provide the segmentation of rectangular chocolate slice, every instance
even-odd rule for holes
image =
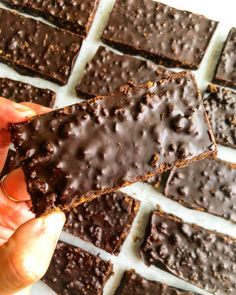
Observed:
[[[19,81],[12,80],[7,78],[0,78],[0,96],[9,99],[13,100],[18,103],[23,102],[31,102],[36,103],[42,105],[46,107],[51,107],[51,109],[54,105],[55,100],[56,96],[55,92],[52,91],[48,89],[44,89],[35,87],[29,84],[24,83]]]
[[[156,282],[157,281],[151,281],[144,278],[138,274],[133,270],[129,271],[126,271],[117,290],[116,289],[115,295],[193,295],[194,293],[187,291],[182,290],[172,287],[170,287],[164,284]]]
[[[62,85],[66,84],[68,80],[76,58],[79,52],[82,42],[82,38],[70,32],[52,27],[46,24],[4,9],[0,9],[0,61],[9,65],[22,74],[30,75],[40,77]]]
[[[103,195],[89,202],[84,203],[78,206],[67,214],[67,218],[64,230],[72,234],[92,243],[98,247],[103,249],[112,254],[118,255],[121,247],[129,232],[130,228],[139,209],[140,202],[120,192],[116,192]]]
[[[81,35],[86,36],[91,26],[98,6],[99,0],[69,0],[47,0],[45,3],[45,0],[30,1],[28,0],[2,0],[1,2],[5,3],[9,7],[20,10],[20,11],[43,17],[57,26]]]
[[[128,55],[121,55],[101,46],[100,46],[94,58],[86,66],[84,76],[76,88],[77,95],[84,98],[91,98],[100,95],[105,95],[119,89],[123,85],[128,83],[139,84],[143,84],[149,81],[158,81],[162,78],[167,77],[173,72],[155,64],[149,61],[142,60]]]
[[[20,156],[27,182],[27,186],[33,202],[33,211],[38,215],[59,208],[65,211],[99,195],[117,190],[119,188],[138,181],[144,181],[149,177],[177,166],[183,166],[192,161],[216,154],[216,147],[196,83],[191,73],[182,71],[156,83],[149,83],[139,86],[126,85],[119,91],[103,97],[99,97],[39,116],[31,119],[27,122],[11,125],[12,140]]]
[[[201,210],[223,217],[236,223],[236,164],[230,163],[217,159],[205,159],[203,160],[192,163],[188,166],[181,169],[175,168],[172,170],[165,187],[165,195],[170,198],[183,204],[190,208]]]
[[[9,150],[5,164],[2,171],[0,173],[0,179],[4,176],[8,174],[13,170],[19,167],[20,165],[20,161],[18,156],[16,152],[12,150]]]
[[[207,113],[210,120],[214,135],[218,143],[229,147],[236,148],[236,92],[223,88],[219,87],[215,85],[209,85],[204,95],[204,102]]]
[[[213,34],[217,26],[217,22],[208,19],[203,16],[186,11],[179,10],[161,3],[150,0],[117,0],[114,7],[107,25],[102,36],[102,40],[107,44],[125,53],[141,55],[157,63],[169,66],[179,66],[192,69],[197,69],[204,55]]]
[[[94,256],[87,252],[81,249],[62,242],[58,242],[57,246],[48,270],[42,280],[58,294],[74,294],[97,295],[102,295],[104,286],[106,282],[112,274],[112,263],[103,260],[99,257]]]
[[[214,82],[227,86],[230,86],[236,88],[236,28],[232,28],[230,31],[226,40],[223,48],[221,54],[216,70],[214,78]]]
[[[236,240],[227,236],[202,228],[196,225],[186,223],[174,216],[166,214],[159,210],[153,213],[149,222],[145,239],[140,249],[141,256],[147,265],[154,265],[178,277],[212,293],[221,295],[236,294]]]

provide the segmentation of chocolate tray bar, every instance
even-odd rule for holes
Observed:
[[[23,102],[31,102],[52,108],[54,104],[56,97],[56,93],[48,89],[44,89],[35,87],[29,84],[24,83],[19,81],[12,80],[7,78],[0,78],[0,96],[9,99],[13,100],[18,103]]]
[[[126,271],[117,290],[116,289],[115,295],[194,295],[195,293],[174,288],[161,283],[159,283],[155,281],[151,281],[144,278],[138,274],[133,270],[129,270],[131,271]]]
[[[91,26],[98,6],[99,0],[91,0],[87,1],[81,0],[47,0],[46,4],[44,0],[30,1],[26,0],[0,0],[8,6],[12,8],[17,9],[20,11],[43,17],[57,26],[62,28],[68,30],[85,37],[87,34]]]
[[[57,246],[48,270],[42,281],[52,288],[58,294],[67,294],[102,295],[104,286],[106,282],[112,274],[112,265],[111,263],[93,255],[79,248],[71,246],[60,241]]]
[[[64,30],[55,28],[46,24],[10,11],[4,9],[0,9],[0,61],[9,65],[22,74],[27,75],[40,77],[62,85],[66,84],[68,80],[76,58],[79,52],[82,42],[82,38],[74,34]]]
[[[204,95],[204,103],[208,116],[210,120],[214,135],[216,139],[217,143],[234,148],[236,148],[236,92],[220,87],[211,84],[208,87]]]
[[[116,2],[107,25],[102,36],[102,40],[107,44],[125,53],[140,55],[157,63],[169,66],[178,66],[193,69],[197,69],[205,53],[212,36],[217,26],[217,22],[208,19],[203,16],[186,11],[179,10],[161,3],[150,0],[116,0]]]
[[[126,238],[129,232],[134,219],[139,209],[140,202],[120,192],[113,192],[115,193],[106,194],[89,202],[84,203],[78,206],[67,214],[67,220],[64,227],[64,230],[72,234],[92,243],[96,246],[103,249],[112,254],[118,255],[122,245]]]
[[[149,83],[139,86],[126,85],[119,91],[103,97],[98,97],[40,116],[31,119],[27,122],[11,125],[12,140],[19,154],[24,169],[28,190],[33,200],[33,210],[37,215],[57,209],[67,210],[104,193],[108,193],[135,182],[144,181],[149,177],[177,166],[184,166],[192,161],[216,155],[216,147],[200,95],[192,74],[188,72],[182,72],[171,76],[156,83]]]
[[[101,95],[105,95],[119,89],[123,85],[129,83],[136,84],[143,84],[149,81],[153,81],[157,82],[163,78],[168,77],[172,72],[149,61],[142,60],[128,55],[120,55],[104,47],[100,46],[95,56],[86,66],[85,72],[83,77],[79,84],[76,87],[76,92],[78,96],[86,99]]]
[[[203,159],[205,160],[195,162],[186,167],[181,169],[175,168],[172,170],[167,182],[165,189],[165,195],[170,198],[183,204],[191,208],[204,211],[223,217],[236,223],[236,188],[235,184],[236,178],[236,164],[230,163],[217,159]]]
[[[227,236],[205,229],[196,225],[186,223],[174,216],[166,214],[160,210],[156,210],[152,215],[148,225],[145,239],[140,249],[141,256],[147,265],[154,265],[188,282],[214,294],[221,295],[236,294],[236,270],[235,266],[236,260],[236,240]]]
[[[221,54],[216,70],[213,82],[221,84],[225,86],[230,86],[236,88],[236,28],[232,28],[230,31],[226,40],[223,48]]]

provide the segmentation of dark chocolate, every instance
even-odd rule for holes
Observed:
[[[62,85],[66,84],[68,80],[76,58],[79,52],[82,42],[82,38],[65,30],[52,27],[46,24],[4,9],[0,9],[0,61],[9,65],[22,74],[40,77]]]
[[[0,96],[9,99],[13,100],[18,103],[23,102],[31,102],[52,108],[54,105],[55,100],[56,96],[55,92],[52,91],[48,89],[44,89],[35,87],[29,84],[24,83],[19,81],[11,80],[7,78],[0,78]]]
[[[5,164],[2,171],[0,173],[0,179],[4,176],[8,174],[12,171],[20,166],[20,161],[18,156],[16,152],[12,150],[9,150]]]
[[[232,28],[230,31],[223,48],[221,54],[216,70],[214,78],[214,82],[222,85],[229,86],[236,88],[236,28]]]
[[[27,122],[11,125],[12,140],[19,154],[24,169],[28,190],[33,200],[33,210],[37,215],[57,209],[67,210],[104,193],[108,193],[135,182],[144,181],[148,178],[176,166],[183,166],[194,160],[216,155],[216,147],[196,83],[191,73],[182,71],[156,83],[149,83],[139,86],[126,85],[119,91],[104,97],[99,97],[39,116],[34,117]]]
[[[99,257],[94,256],[87,252],[79,248],[74,247],[60,241],[57,246],[48,270],[42,280],[55,291],[59,295],[102,295],[104,286],[106,282],[112,274],[112,263],[103,260]]]
[[[194,14],[190,12],[181,10],[150,0],[117,0],[114,7],[107,25],[101,39],[107,44],[126,53],[140,55],[157,63],[169,66],[179,66],[194,69],[198,68],[207,48],[213,34],[217,26],[217,22],[208,19],[201,15]]]
[[[186,167],[181,169],[175,168],[172,170],[167,182],[165,189],[165,195],[170,198],[183,204],[190,208],[205,211],[230,220],[236,223],[236,164],[230,163],[221,160],[205,159],[204,160],[193,163]]]
[[[103,249],[112,254],[118,255],[120,251],[121,247],[129,232],[134,219],[139,209],[140,202],[120,192],[116,192],[103,195],[91,201],[78,206],[67,214],[67,219],[64,230],[72,234],[92,243],[96,246]]]
[[[101,46],[100,46],[95,56],[86,66],[84,75],[81,81],[76,87],[76,92],[78,96],[88,99],[100,95],[105,95],[119,89],[123,85],[129,83],[136,84],[143,84],[149,81],[157,82],[162,78],[168,77],[172,72],[149,61],[142,60],[128,55],[121,55]]]
[[[215,85],[209,85],[204,95],[204,102],[207,113],[210,120],[214,135],[218,143],[224,145],[229,146],[236,149],[236,92],[223,88],[219,87]]]
[[[181,219],[158,210],[154,212],[148,225],[145,239],[140,249],[141,256],[147,265],[154,265],[190,283],[215,294],[222,295],[236,294],[236,240],[227,236],[205,229],[196,225],[185,223]]]
[[[73,32],[82,36],[86,36],[91,26],[98,6],[99,0],[60,0],[43,0],[32,1],[26,0],[0,0],[5,4],[10,7],[18,10],[24,12],[43,17],[57,26],[62,28]]]
[[[157,281],[151,281],[144,278],[138,274],[133,270],[129,271],[126,271],[117,290],[116,289],[115,295],[194,295],[194,293],[187,291],[182,290],[172,287],[170,287],[164,284],[156,282]]]

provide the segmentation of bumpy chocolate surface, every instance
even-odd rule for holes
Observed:
[[[129,82],[135,84],[143,84],[149,81],[157,82],[161,79],[170,75],[171,71],[166,69],[151,62],[142,60],[128,55],[121,55],[114,52],[101,46],[100,46],[94,58],[87,64],[83,78],[76,87],[77,95],[86,98],[91,98],[100,95],[105,95],[119,89],[119,87]]]
[[[115,293],[115,295],[193,295],[194,293],[178,289],[153,281],[147,280],[132,270],[125,272],[125,273],[119,286]]]
[[[42,0],[33,1],[31,0],[2,0],[7,6],[38,16],[38,15],[43,17],[60,27],[81,35],[86,36],[91,26],[98,4],[100,0],[91,0],[87,1],[81,0],[46,0],[48,1]]]
[[[112,274],[112,266],[110,262],[105,261],[98,257],[94,256],[84,250],[69,245],[62,242],[59,242],[57,246],[47,273],[42,280],[56,292],[61,295],[102,295],[104,286],[106,282]]]
[[[217,22],[207,19],[203,16],[184,11],[179,10],[151,0],[117,0],[113,9],[110,19],[102,36],[103,41],[113,47],[127,53],[134,54],[138,54],[154,61],[155,62],[164,64],[168,66],[179,66],[193,69],[198,68],[217,25]]]
[[[32,85],[17,81],[11,80],[7,78],[0,78],[0,96],[9,99],[13,100],[18,103],[21,102],[31,102],[39,104],[47,107],[51,107],[52,108],[54,104],[56,96],[55,92],[51,91],[51,90],[39,88],[32,86]]]
[[[134,219],[140,206],[140,202],[120,192],[116,192],[103,195],[91,201],[78,206],[67,214],[67,220],[63,230],[90,242],[99,247],[113,254],[119,254],[121,247],[129,232]]]
[[[146,237],[140,249],[140,253],[146,264],[150,265],[154,265],[179,277],[197,286],[215,294],[223,295],[236,294],[236,240],[232,238],[205,229],[195,225],[185,223],[180,219],[174,216],[166,214],[160,211],[155,211],[152,215],[147,230]]]
[[[78,205],[98,195],[114,191],[118,188],[137,181],[144,181],[149,177],[169,169],[176,165],[181,166],[191,161],[214,155],[217,151],[207,120],[202,102],[193,76],[188,72],[183,72],[172,76],[157,83],[149,83],[139,86],[125,86],[119,91],[104,97],[99,97],[34,118],[25,123],[15,124],[11,126],[12,139],[20,156],[27,180],[28,190],[32,198],[34,212],[38,214],[53,210],[58,207],[64,210]]]
[[[77,55],[79,51],[82,41],[81,37],[64,30],[55,28],[33,19],[27,18],[16,13],[1,9],[0,10],[0,61],[9,64],[16,70],[23,74],[41,77],[59,84],[63,85],[67,83]]]
[[[217,66],[215,75],[214,80],[214,82],[224,85],[232,86],[232,87],[236,88],[236,28],[232,28],[230,31],[224,46]]]
[[[9,150],[5,164],[2,171],[0,173],[0,179],[5,175],[9,174],[11,171],[19,167],[20,165],[20,161],[16,152],[12,150]]]
[[[227,89],[222,88],[215,85],[209,85],[204,95],[204,102],[206,110],[208,114],[216,141],[220,144],[236,148],[236,92],[231,91]]]
[[[220,160],[208,159],[203,159],[205,160],[195,162],[184,168],[180,169],[174,168],[171,172],[165,188],[165,195],[191,208],[200,210],[204,210],[210,213],[229,219],[234,222],[236,222],[236,164],[228,163]]]

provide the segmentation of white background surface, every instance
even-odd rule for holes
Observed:
[[[110,259],[114,265],[114,274],[107,283],[104,290],[104,295],[112,295],[118,284],[124,270],[133,268],[139,273],[148,279],[156,280],[171,285],[185,289],[195,291],[201,294],[209,294],[173,276],[154,267],[149,268],[143,264],[138,255],[138,248],[140,241],[134,243],[134,238],[143,236],[148,216],[158,203],[164,211],[174,214],[186,221],[191,223],[195,223],[209,229],[228,234],[236,238],[236,225],[223,219],[207,214],[185,208],[177,203],[166,198],[154,188],[147,184],[139,183],[121,190],[138,199],[142,202],[140,210],[129,235],[118,257],[112,256],[89,243],[85,242],[66,233],[62,234],[61,239],[86,250],[94,254],[98,254],[104,259]],[[231,27],[236,25],[235,10],[236,12],[236,0],[230,0],[219,1],[215,0],[162,0],[161,2],[168,4],[177,8],[183,9],[202,14],[209,18],[220,21],[219,25],[209,47],[199,70],[194,72],[196,76],[200,89],[203,91],[212,78],[217,61],[224,41]],[[101,0],[93,25],[88,37],[84,42],[68,85],[61,87],[42,79],[29,77],[20,75],[6,65],[0,64],[0,77],[6,77],[30,83],[35,86],[52,89],[57,93],[56,107],[61,107],[79,101],[75,94],[74,87],[82,76],[85,64],[93,57],[100,43],[99,38],[102,32],[114,3],[114,0]],[[236,163],[236,150],[223,147],[219,147],[219,158]],[[32,295],[40,295],[55,294],[41,282],[32,287]]]

